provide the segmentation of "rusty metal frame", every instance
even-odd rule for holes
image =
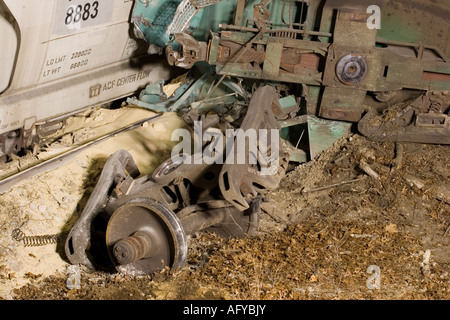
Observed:
[[[258,162],[259,165],[252,165],[248,162],[240,165],[237,160],[237,154],[233,155],[234,159],[231,163],[225,163],[221,170],[219,180],[219,185],[224,198],[242,211],[249,209],[249,201],[260,194],[264,194],[277,187],[284,174],[287,167],[288,156],[283,147],[283,143],[280,138],[278,142],[279,150],[269,150],[273,153],[277,152],[279,161],[277,173],[272,175],[262,175],[261,170],[262,164]],[[278,101],[278,94],[272,86],[267,85],[258,89],[253,95],[246,114],[240,128],[245,131],[249,129],[270,129],[280,130],[280,125],[275,115],[279,114],[281,107]],[[246,153],[249,149],[249,142],[246,140],[245,149],[239,151]]]

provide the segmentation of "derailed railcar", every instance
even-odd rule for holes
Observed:
[[[31,147],[59,128],[65,118],[90,106],[105,104],[130,95],[156,79],[167,79],[172,76],[163,59],[148,58],[146,44],[142,47],[130,33],[129,17],[134,1],[80,0],[42,0],[38,1],[2,0],[0,4],[0,26],[1,40],[0,61],[0,160],[5,161],[9,155]]]
[[[393,104],[427,94],[413,105],[416,111],[405,111],[400,120],[414,126],[404,125],[395,132],[387,133],[387,128],[371,128],[368,124],[372,111],[360,125],[360,131],[372,139],[383,141],[411,141],[427,143],[450,143],[447,113],[450,84],[450,48],[449,9],[446,1],[384,1],[378,0],[350,1],[340,0],[318,1],[181,1],[172,21],[164,30],[146,21],[158,21],[154,8],[167,8],[168,2],[137,3],[133,12],[133,20],[136,32],[153,45],[163,46],[170,64],[189,69],[202,60],[213,66],[218,74],[240,78],[302,85],[298,96],[302,97],[308,115],[339,121],[358,122],[366,112],[363,106],[371,106],[380,111]],[[381,135],[374,131],[386,133]]]

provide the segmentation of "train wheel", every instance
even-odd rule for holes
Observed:
[[[106,242],[109,254],[119,272],[132,275],[141,275],[150,274],[167,267],[175,269],[185,264],[187,253],[187,244],[186,235],[179,220],[174,213],[163,204],[148,198],[136,198],[129,201],[117,209],[109,220],[106,233]]]

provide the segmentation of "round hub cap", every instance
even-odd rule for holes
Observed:
[[[365,60],[362,56],[355,56],[350,54],[341,58],[337,64],[336,69],[336,74],[338,78],[342,83],[350,85],[353,84],[357,84],[361,82],[365,77],[367,73],[368,68],[367,64]]]

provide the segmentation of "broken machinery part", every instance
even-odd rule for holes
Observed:
[[[278,99],[278,94],[272,86],[267,85],[263,87],[258,88],[253,95],[248,108],[246,116],[243,121],[240,128],[246,133],[251,129],[265,129],[268,137],[259,136],[259,143],[254,151],[250,152],[252,142],[246,140],[245,149],[240,151],[247,155],[255,153],[256,162],[252,165],[248,159],[245,163],[238,163],[237,154],[234,154],[235,159],[231,164],[225,163],[222,168],[219,183],[223,196],[231,203],[241,210],[245,210],[249,208],[248,199],[267,192],[277,187],[287,168],[288,156],[285,152],[282,146],[282,142],[278,135],[274,137],[270,134],[274,131],[278,132],[280,128],[276,115],[283,117],[282,111]],[[275,171],[271,175],[263,174],[263,169],[270,170],[272,167]],[[267,139],[265,147],[261,142],[263,138]],[[271,139],[276,139],[279,141],[271,141]]]
[[[360,132],[371,140],[379,142],[408,142],[434,144],[450,144],[450,116],[448,115],[450,98],[448,91],[439,92],[435,91],[422,95],[404,108],[396,111],[392,110],[386,115],[379,115],[375,109],[371,108],[359,123],[357,128]]]
[[[261,171],[267,164],[260,161],[259,165],[242,164],[229,165],[220,162],[208,164],[203,161],[198,164],[185,161],[174,161],[172,157],[162,163],[151,175],[139,177],[139,171],[130,154],[124,150],[120,150],[110,156],[104,167],[98,182],[79,219],[73,227],[66,241],[66,254],[72,264],[82,264],[91,269],[99,268],[114,268],[124,273],[141,274],[148,274],[165,267],[176,268],[184,264],[187,256],[187,236],[199,231],[210,230],[226,237],[241,237],[254,232],[258,226],[262,195],[277,187],[286,168],[286,155],[278,135],[274,144],[266,145],[258,144],[256,153],[270,152],[275,171],[262,176]],[[253,95],[247,112],[239,130],[261,130],[268,135],[266,139],[270,142],[271,129],[278,132],[279,128],[276,115],[284,119],[285,115],[278,99],[278,93],[271,85],[258,88]],[[207,123],[211,123],[207,127],[217,125],[220,118],[209,115]],[[204,150],[210,145],[205,144]]]

